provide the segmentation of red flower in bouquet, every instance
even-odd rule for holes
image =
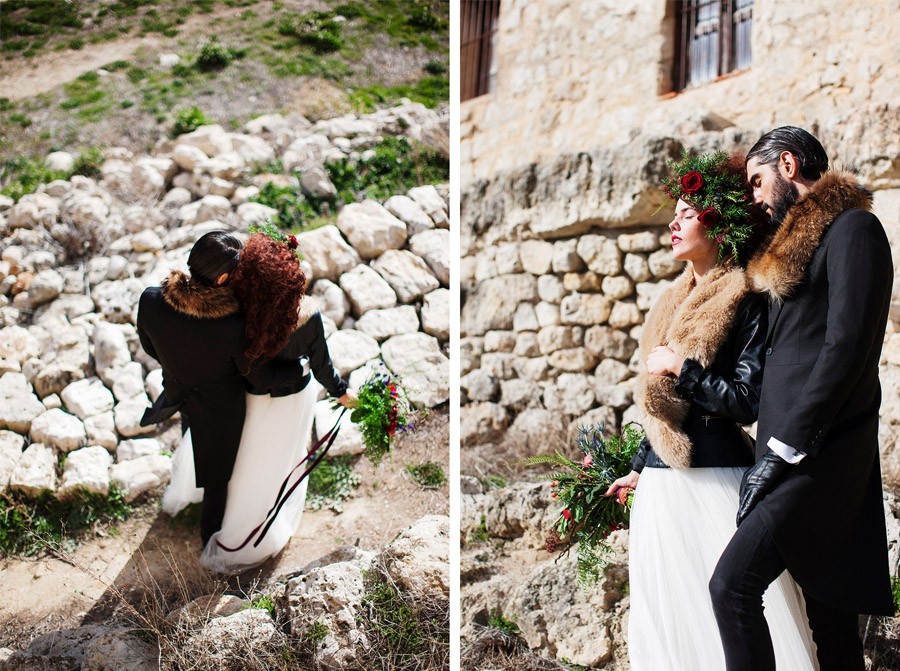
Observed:
[[[681,186],[684,194],[691,194],[695,193],[702,188],[704,181],[703,176],[697,170],[691,170],[681,178]]]
[[[583,461],[582,463],[585,468],[589,468],[593,463],[593,459],[591,455],[589,454],[584,456]]]
[[[561,514],[563,518],[567,521],[571,521],[572,516],[571,512],[567,509],[564,509]]]
[[[375,372],[360,388],[358,396],[358,406],[351,414],[350,418],[360,429],[365,447],[365,455],[377,466],[385,454],[391,450],[393,441],[398,430],[404,431],[413,430],[413,413],[408,397],[397,376],[384,369],[384,372]]]

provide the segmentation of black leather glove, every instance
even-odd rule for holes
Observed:
[[[743,476],[740,491],[739,507],[736,522],[738,526],[764,497],[785,475],[792,465],[783,459],[769,448],[764,456],[746,471]]]

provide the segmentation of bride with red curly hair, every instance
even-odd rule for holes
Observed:
[[[306,277],[295,253],[296,239],[276,240],[263,233],[253,233],[244,248],[234,278],[234,292],[245,318],[245,344],[243,355],[251,370],[270,361],[305,360],[303,376],[265,386],[256,385],[245,377],[246,413],[240,444],[228,490],[226,507],[221,529],[206,543],[201,559],[203,566],[220,573],[237,574],[254,567],[280,552],[298,529],[304,506],[307,481],[301,482],[272,517],[281,484],[307,453],[311,438],[315,404],[321,387],[346,407],[355,406],[355,397],[347,391],[347,384],[334,369],[327,346],[322,316],[305,297]],[[300,469],[289,482],[295,482]]]

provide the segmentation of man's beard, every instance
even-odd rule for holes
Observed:
[[[779,173],[776,173],[776,180],[773,190],[772,204],[766,204],[769,210],[772,223],[778,226],[782,223],[788,212],[800,195],[795,185],[782,177]]]

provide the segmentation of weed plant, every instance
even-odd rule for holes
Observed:
[[[198,70],[207,71],[221,70],[230,65],[233,59],[233,55],[230,49],[219,42],[214,35],[210,40],[206,41],[201,44],[195,60],[195,66]]]
[[[361,481],[361,477],[352,470],[353,457],[348,455],[323,459],[315,469],[310,473],[307,494],[307,507],[313,510],[329,509],[336,513],[342,512],[342,502],[350,497]]]
[[[439,463],[429,461],[418,465],[408,464],[405,469],[406,471],[419,486],[428,489],[436,489],[443,485],[447,480],[446,476],[443,469]]]
[[[194,131],[199,127],[213,123],[198,107],[194,106],[180,111],[176,114],[176,119],[172,131],[172,138]]]
[[[270,182],[261,187],[259,194],[250,200],[278,210],[272,223],[285,230],[295,232],[311,228],[310,223],[324,214],[328,214],[330,210],[327,203],[314,199],[307,199],[300,191],[299,187],[287,186],[280,186]]]
[[[81,153],[76,159],[72,170],[68,172],[49,169],[42,158],[33,158],[18,156],[0,161],[0,194],[8,196],[16,200],[27,194],[32,193],[41,185],[60,179],[67,179],[76,174],[95,178],[99,176],[103,158],[99,148],[92,147]]]
[[[53,548],[68,548],[97,524],[106,524],[116,520],[123,521],[129,517],[133,507],[126,502],[122,493],[113,486],[107,496],[79,492],[61,501],[51,492],[37,497],[30,497],[14,492],[0,493],[0,552],[5,555],[33,556],[45,550],[49,544]]]

